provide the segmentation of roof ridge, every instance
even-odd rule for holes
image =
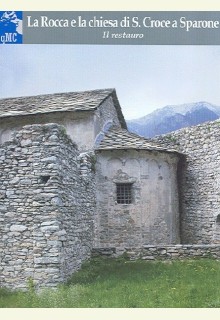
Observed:
[[[97,89],[85,90],[75,91],[61,92],[47,93],[34,95],[20,96],[10,97],[0,98],[0,102],[3,100],[23,99],[34,98],[38,98],[48,96],[57,96],[61,95],[78,94],[78,93],[81,94],[90,93],[95,92],[93,93],[104,92],[102,93],[109,91],[109,93],[110,95],[113,91],[114,93],[115,88],[106,88],[102,89]]]

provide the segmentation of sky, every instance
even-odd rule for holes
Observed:
[[[169,105],[175,105],[194,102],[205,101],[220,106],[220,46],[162,46],[92,45],[0,45],[0,70],[1,74],[0,91],[0,98],[32,95],[65,92],[110,88],[115,88],[120,102],[125,119],[135,119],[150,113],[154,110]]]

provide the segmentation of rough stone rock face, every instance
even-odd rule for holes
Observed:
[[[12,288],[25,288],[30,277],[38,287],[47,286],[55,286],[59,283],[65,281],[73,272],[79,268],[83,260],[89,258],[92,249],[93,227],[93,219],[95,202],[92,164],[91,160],[93,156],[87,153],[79,154],[76,147],[66,134],[64,127],[54,124],[26,126],[20,131],[14,133],[13,141],[4,143],[0,149],[0,232],[1,236],[0,247],[0,285]]]
[[[173,147],[186,155],[186,161],[179,166],[180,204],[181,226],[181,237],[182,243],[191,244],[199,244],[220,243],[220,157],[219,153],[220,147],[220,121],[219,120],[192,127],[182,129],[163,136],[156,137],[156,140],[164,144],[164,146]]]

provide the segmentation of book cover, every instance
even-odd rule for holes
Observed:
[[[0,129],[2,186],[0,190],[2,233],[2,284],[12,289],[43,286],[56,287],[58,283],[63,283],[92,253],[117,257],[123,254],[132,259],[141,258],[145,260],[187,258],[202,256],[219,258],[220,229],[218,203],[218,119],[220,115],[219,86],[219,42],[220,14],[215,8],[173,7],[165,8],[163,4],[146,7],[136,6],[120,7],[92,5],[68,7],[10,5],[0,10],[0,63],[2,78],[0,89]],[[205,306],[214,308],[218,306],[218,298]],[[138,304],[129,306],[140,308],[144,305]]]

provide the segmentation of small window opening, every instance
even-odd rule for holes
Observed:
[[[124,183],[119,183],[115,186],[117,186],[117,203],[120,204],[131,204],[132,202],[132,185],[131,183],[127,183],[123,184]]]
[[[47,183],[50,178],[50,176],[41,176],[40,179],[41,179],[41,183]]]
[[[216,222],[219,224],[220,224],[220,214],[218,215],[217,216]]]

